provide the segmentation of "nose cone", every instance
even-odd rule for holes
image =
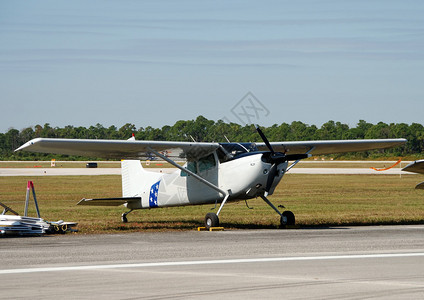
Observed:
[[[262,161],[272,164],[279,164],[285,162],[287,159],[285,154],[281,152],[266,152],[262,154]]]

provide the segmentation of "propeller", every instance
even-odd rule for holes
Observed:
[[[256,125],[256,129],[259,134],[266,145],[272,154],[275,154],[275,152],[272,147],[268,140],[262,131],[259,127],[260,126]]]
[[[270,169],[268,175],[265,191],[266,192],[265,197],[268,194],[271,188],[274,181],[275,177],[278,177],[278,165],[287,161],[292,161],[302,159],[309,157],[309,154],[289,154],[287,155],[283,152],[275,152],[270,143],[258,125],[255,125],[256,129],[258,133],[261,137],[267,147],[271,151],[263,153],[263,157],[267,162],[272,164]]]

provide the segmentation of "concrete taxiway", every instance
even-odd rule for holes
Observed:
[[[335,299],[423,299],[424,292],[424,225],[419,225],[403,226],[353,227],[285,230],[240,230],[216,232],[182,232],[144,233],[113,235],[72,235],[0,239],[0,281],[2,285],[1,299],[19,298],[68,299],[222,299]]]

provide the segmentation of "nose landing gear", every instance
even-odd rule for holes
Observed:
[[[265,196],[261,196],[262,199],[272,208],[280,215],[280,226],[283,227],[287,226],[291,226],[295,225],[295,215],[290,211],[284,211],[282,214]]]

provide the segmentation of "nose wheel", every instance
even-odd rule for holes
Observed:
[[[288,225],[290,226],[295,225],[295,215],[290,211],[284,211],[281,215],[280,222],[281,226],[285,226]]]

